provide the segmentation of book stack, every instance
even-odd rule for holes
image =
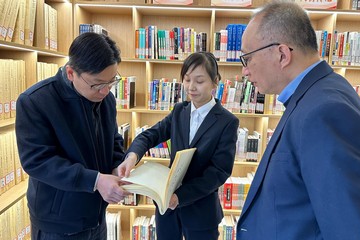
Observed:
[[[136,76],[130,76],[126,77],[122,76],[119,83],[114,87],[110,90],[114,95],[116,99],[117,104],[116,105],[118,109],[127,109],[134,108],[136,105]]]
[[[20,93],[24,91],[26,87],[25,86],[25,62],[22,60],[0,59],[0,71],[2,75],[0,79],[0,120],[14,118],[16,114],[16,101]]]
[[[120,240],[122,239],[121,228],[121,213],[120,211],[115,213],[107,212],[106,213],[107,232],[107,239],[110,240]]]
[[[194,28],[175,27],[171,30],[159,29],[154,25],[150,25],[145,27],[135,30],[135,57],[141,59],[151,59],[174,60],[182,60],[192,53],[207,50],[207,32],[201,32],[197,33]]]
[[[81,34],[87,32],[94,32],[100,34],[108,35],[108,31],[102,26],[98,24],[89,24],[83,23],[85,24],[79,24],[79,34]]]
[[[1,239],[31,239],[30,232],[30,220],[29,213],[27,205],[26,197],[24,197],[12,205],[4,212],[0,216],[0,236],[5,236]],[[5,237],[8,236],[8,238]]]
[[[172,110],[175,104],[179,102],[182,102],[183,98],[183,93],[182,84],[175,79],[170,82],[167,78],[163,78],[159,79],[155,79],[149,82],[148,91],[148,110]]]
[[[219,197],[222,207],[225,209],[241,210],[243,207],[251,184],[253,179],[254,173],[248,173],[246,177],[229,177],[226,181],[219,189]]]

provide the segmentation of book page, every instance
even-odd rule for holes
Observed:
[[[187,149],[180,151],[177,152],[169,174],[169,179],[167,180],[166,193],[166,201],[164,201],[168,204],[170,200],[171,196],[178,187],[180,186],[189,166],[196,148],[189,148],[191,149]]]
[[[145,195],[151,198],[156,202],[159,207],[164,207],[164,203],[165,191],[166,185],[170,170],[169,168],[159,163],[153,162],[145,162],[144,164],[134,169],[130,174],[129,178],[122,178],[122,180],[134,183],[129,185],[122,185],[121,187],[130,192]]]

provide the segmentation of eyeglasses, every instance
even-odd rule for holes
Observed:
[[[81,75],[81,74],[79,75],[84,82],[88,85],[89,85],[91,89],[100,90],[101,90],[106,87],[110,88],[114,86],[119,83],[121,79],[121,75],[117,72],[117,75],[115,76],[115,80],[105,83],[95,84],[89,84]]]
[[[282,45],[279,43],[272,43],[270,44],[265,46],[257,49],[248,53],[244,54],[240,56],[240,60],[241,62],[244,67],[247,67],[247,65],[249,58],[245,58],[245,57],[250,55],[261,50],[277,45]],[[289,50],[292,51],[293,49],[289,47]]]

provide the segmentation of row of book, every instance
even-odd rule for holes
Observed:
[[[258,162],[261,154],[261,141],[262,143],[261,134],[257,131],[253,131],[253,134],[249,134],[249,130],[245,127],[239,127],[238,129],[236,147],[236,152],[235,156],[236,160],[241,162],[245,161],[248,162]]]
[[[34,38],[35,20],[37,0],[0,0],[0,40],[11,41],[18,43],[32,46]]]
[[[265,94],[259,93],[257,87],[249,81],[244,77],[240,80],[237,75],[234,79],[227,79],[219,81],[214,97],[220,100],[222,105],[231,112],[236,113],[252,113],[263,114],[264,110]]]
[[[239,215],[234,216],[233,214],[229,215],[225,215],[220,224],[219,225],[219,234],[220,232],[219,240],[235,240],[236,238],[236,226],[238,221],[240,217]]]
[[[57,72],[59,68],[58,64],[52,63],[38,62],[36,63],[37,69],[37,81],[40,81],[46,79],[55,75],[56,75]]]
[[[25,62],[22,60],[0,59],[0,71],[1,75],[0,82],[0,120],[7,119],[15,117],[16,113],[16,100],[21,92],[25,91]]]
[[[0,0],[0,40],[3,40],[31,46],[34,46],[35,24],[36,18],[38,18],[38,24],[43,24],[45,41],[44,45],[46,49],[54,50],[58,50],[57,41],[58,43],[57,34],[57,10],[44,2],[43,15],[37,16],[36,16],[38,0]],[[40,19],[41,16],[44,19]]]
[[[107,231],[107,240],[120,240],[122,239],[121,226],[121,212],[115,212],[115,213],[106,211],[106,215]]]
[[[246,24],[228,24],[226,28],[214,33],[214,47],[213,52],[217,60],[221,62],[240,62],[241,46],[242,35],[246,28]]]
[[[131,240],[156,240],[156,228],[155,215],[151,215],[150,217],[144,216],[140,216],[136,217],[132,226],[132,233]],[[236,237],[236,224],[239,218],[239,215],[235,216],[231,214],[232,215],[225,215],[220,224],[219,225],[219,234],[220,232],[219,240],[234,240]]]
[[[132,234],[131,239],[134,240],[156,240],[156,230],[155,215],[151,215],[150,217],[144,216],[140,216],[136,217],[132,226]]]
[[[350,9],[355,10],[360,10],[360,0],[352,0],[352,8]]]
[[[334,31],[333,50],[332,63],[333,65],[352,66],[360,66],[360,32],[338,32],[336,30]]]
[[[178,82],[176,78],[171,81],[165,77],[160,79],[154,79],[148,83],[148,109],[153,110],[172,110],[175,104],[182,101],[186,99],[182,83]]]
[[[79,24],[79,34],[81,34],[87,32],[94,32],[99,34],[103,34],[107,36],[109,35],[108,30],[104,28],[104,27],[99,24],[91,24],[85,23],[83,24]]]
[[[116,104],[118,109],[128,109],[132,108],[136,106],[136,76],[130,76],[126,77],[122,76],[121,78],[120,76],[120,82],[115,86],[111,88],[111,91],[114,95],[116,99],[117,104]]]
[[[27,201],[26,197],[22,197],[21,199],[17,201],[7,209],[7,210],[0,214],[0,239],[5,240],[9,239],[13,240],[14,239],[31,239],[31,233],[30,220],[29,211],[27,205]]]
[[[27,174],[23,170],[21,166],[17,148],[16,138],[14,129],[10,131],[2,132],[0,134],[0,195],[7,191],[27,178]]]
[[[331,40],[331,36],[332,34],[326,30],[316,30],[315,32],[316,36],[319,54],[319,56],[323,59],[327,61],[329,60]]]
[[[255,173],[253,172],[249,172],[246,177],[229,177],[223,185],[219,188],[218,192],[220,200],[221,206],[222,204],[223,209],[230,209],[241,210],[243,207]]]
[[[207,33],[203,32],[197,33],[193,28],[175,27],[171,30],[158,29],[158,27],[153,25],[148,26],[135,30],[135,57],[141,59],[152,59],[175,60],[183,60],[191,53],[207,50]]]
[[[317,1],[292,0],[290,2],[294,2],[300,5],[305,8],[314,9],[336,9],[337,5],[337,0]],[[211,6],[226,6],[247,7],[251,7],[253,3],[253,1],[251,0],[210,0]],[[156,4],[161,4],[182,5],[190,5],[194,4],[194,0],[150,0],[151,3]],[[358,6],[359,2],[359,0],[353,0],[352,10],[353,9],[357,9],[359,8],[354,8],[354,6]]]

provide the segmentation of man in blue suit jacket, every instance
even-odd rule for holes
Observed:
[[[316,37],[308,17],[302,8],[293,3],[273,3],[266,6],[254,15],[244,33],[241,60],[244,67],[243,72],[259,89],[261,93],[280,94],[278,99],[285,104],[286,109],[266,149],[251,186],[237,226],[237,240],[270,240],[274,239],[287,240],[315,240],[326,239],[343,240],[360,239],[360,141],[356,138],[360,131],[360,99],[350,84],[341,76],[333,72],[332,68],[324,61],[320,61],[318,55]]]

